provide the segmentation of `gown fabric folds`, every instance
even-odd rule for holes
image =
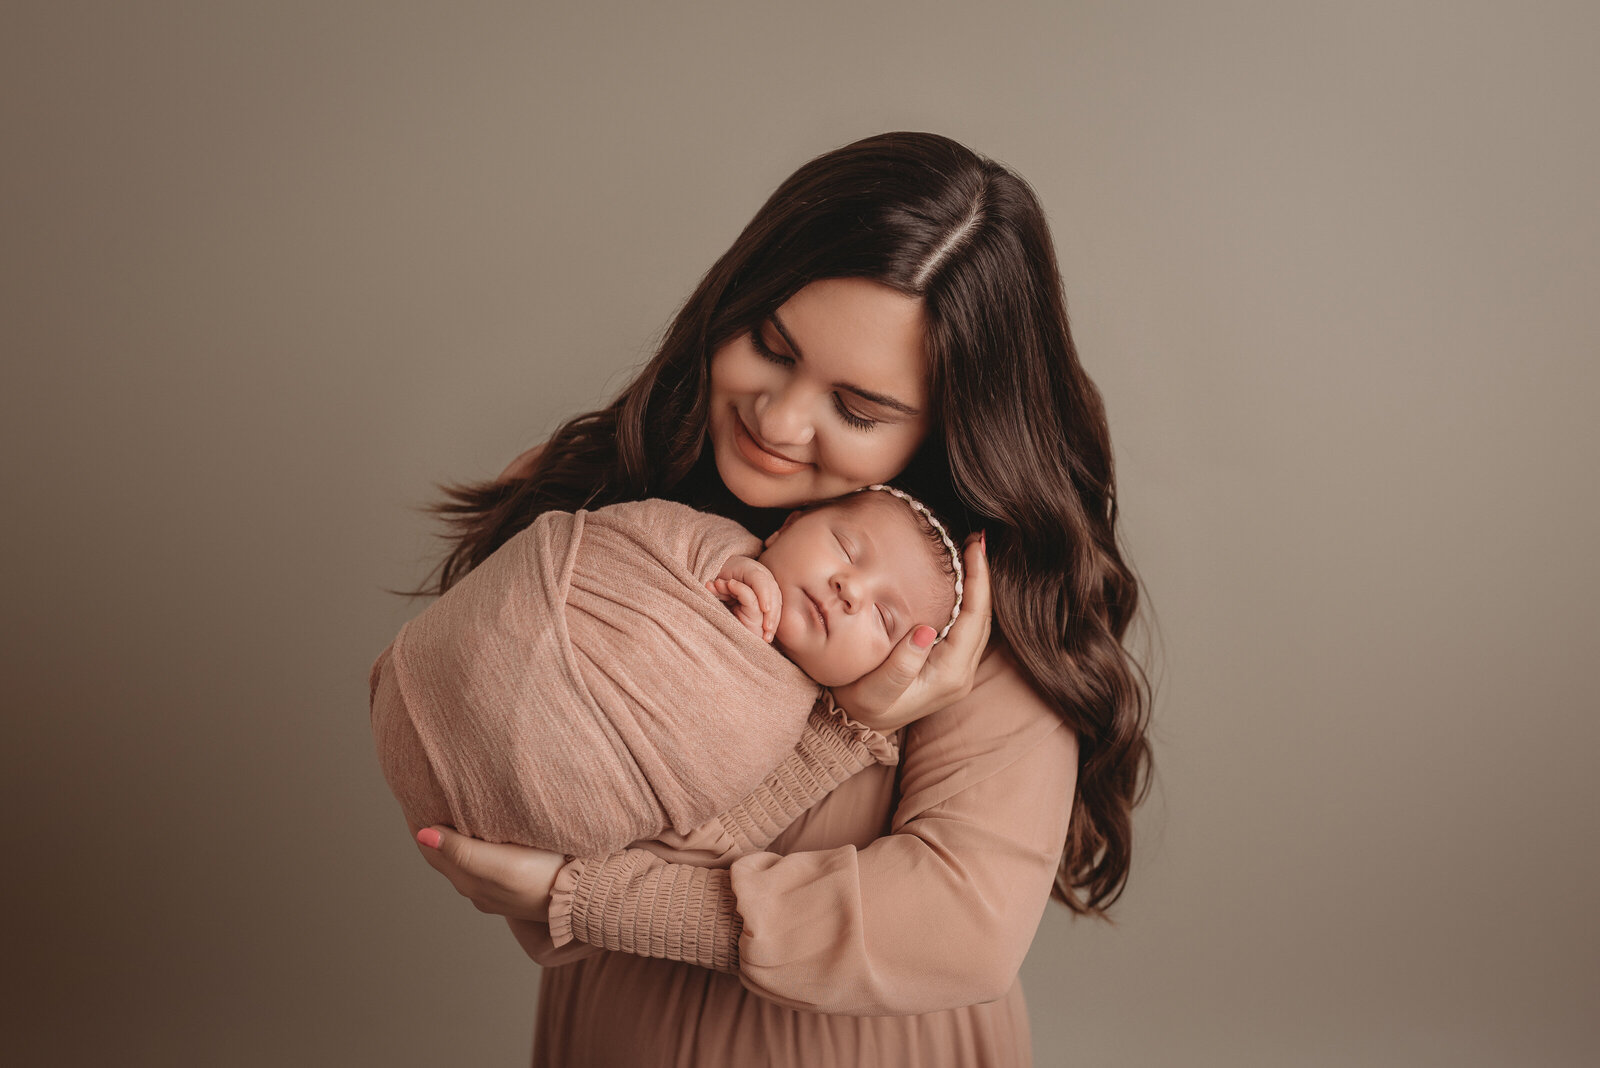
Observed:
[[[1048,902],[1064,842],[1076,782],[1077,736],[1028,685],[998,637],[985,656],[970,696],[898,732],[899,765],[878,737],[837,712],[815,711],[788,765],[827,769],[801,778],[779,769],[738,806],[686,838],[674,837],[568,863],[557,878],[548,925],[524,925],[516,935],[542,969],[533,1065],[831,1068],[835,1066],[1014,1068],[1032,1063],[1027,1007],[1017,974]],[[761,834],[751,832],[750,812],[769,813]]]

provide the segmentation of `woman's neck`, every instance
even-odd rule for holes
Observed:
[[[673,498],[698,510],[720,515],[739,523],[758,537],[764,538],[778,529],[790,510],[756,508],[746,504],[729,491],[717,471],[713,451],[708,444],[690,471],[674,490]]]

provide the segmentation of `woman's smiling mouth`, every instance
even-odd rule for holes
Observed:
[[[809,468],[811,464],[791,459],[769,449],[754,437],[736,409],[734,415],[733,435],[735,444],[743,457],[753,466],[769,474],[778,475],[790,475]]]

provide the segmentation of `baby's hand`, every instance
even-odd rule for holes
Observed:
[[[735,556],[726,562],[717,578],[706,584],[706,588],[721,601],[728,603],[737,619],[764,641],[771,642],[777,629],[782,601],[781,593],[775,579],[766,567],[751,557]]]

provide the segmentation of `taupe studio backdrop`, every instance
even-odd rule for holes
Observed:
[[[935,128],[1014,165],[1034,183],[1052,217],[1081,352],[1107,396],[1120,463],[1127,540],[1159,616],[1158,782],[1116,928],[1047,913],[1025,971],[1041,1065],[1580,1064],[1599,1058],[1595,751],[1600,748],[1595,407],[1600,361],[1596,9],[1584,3],[1052,4],[576,5],[9,3],[0,61],[0,339],[5,355],[5,776],[6,1043],[32,1064],[520,1064],[527,1055],[538,975],[496,921],[477,914],[417,859],[369,751],[366,666],[416,606],[381,591],[418,581],[439,550],[418,506],[439,480],[483,477],[624,382],[697,278],[785,173],[813,154],[883,128]]]

